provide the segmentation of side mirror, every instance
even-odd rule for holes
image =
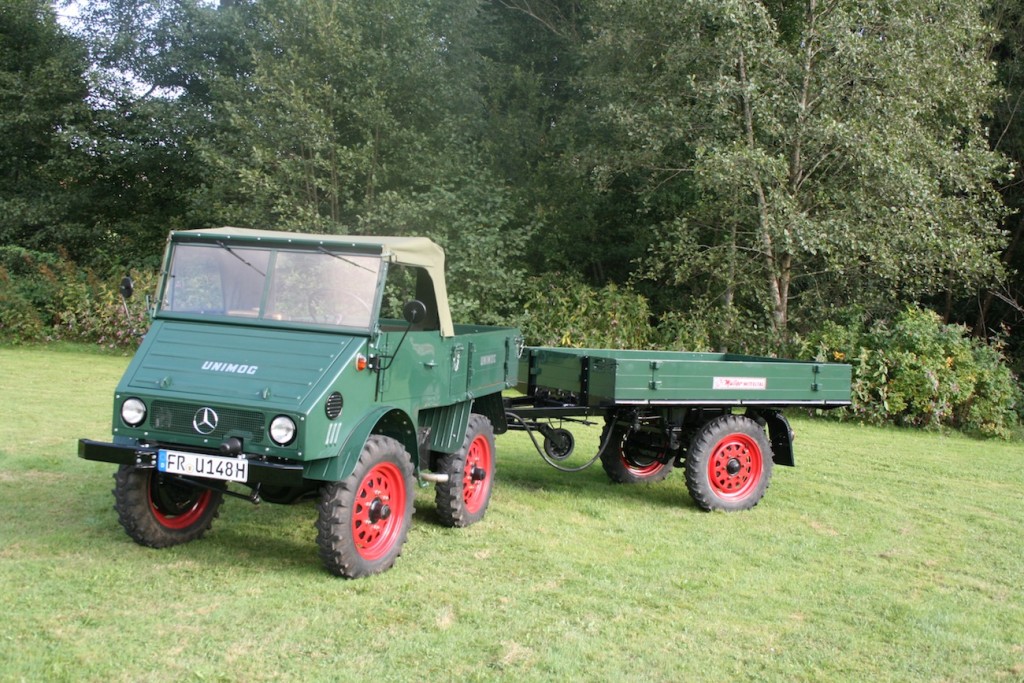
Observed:
[[[413,325],[420,322],[425,319],[427,313],[425,304],[421,301],[413,299],[407,302],[403,307],[403,319],[411,325]]]
[[[134,285],[132,278],[129,276],[125,276],[122,280],[119,286],[119,294],[125,299],[129,299],[133,295]]]

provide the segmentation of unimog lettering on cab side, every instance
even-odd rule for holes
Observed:
[[[507,429],[500,391],[514,385],[522,342],[518,329],[452,325],[445,291],[443,250],[425,238],[329,236],[221,228],[170,234],[152,326],[115,392],[112,444],[81,439],[78,451],[83,458],[118,463],[114,493],[118,519],[132,539],[145,546],[165,547],[197,539],[208,530],[225,495],[239,495],[227,487],[231,482],[248,487],[251,501],[290,502],[305,496],[318,496],[317,540],[322,560],[332,573],[355,578],[388,569],[399,555],[411,521],[415,478],[435,482],[439,517],[444,524],[463,527],[484,517],[494,477],[494,435]],[[413,292],[404,307],[393,301],[402,285]],[[386,317],[402,308],[404,319]]]
[[[729,354],[596,349],[525,348],[518,329],[452,324],[446,293],[443,250],[426,238],[333,236],[222,228],[170,234],[151,327],[115,391],[112,443],[80,439],[79,456],[115,464],[115,509],[126,532],[139,544],[161,548],[197,539],[209,529],[225,495],[285,504],[310,496],[318,499],[317,541],[321,558],[330,572],[353,579],[387,570],[402,550],[412,518],[415,480],[434,483],[438,517],[444,525],[459,527],[479,522],[488,507],[495,477],[495,434],[525,428],[548,464],[573,472],[599,461],[612,482],[627,484],[659,482],[675,468],[683,468],[690,497],[703,510],[747,510],[763,499],[775,464],[793,466],[792,432],[782,410],[791,406],[828,409],[850,404],[851,366]],[[564,423],[595,424],[594,416],[605,422],[597,454],[582,467],[565,465],[575,443]],[[502,391],[515,385],[522,395],[503,399]]]

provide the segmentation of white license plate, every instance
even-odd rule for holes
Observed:
[[[229,481],[246,482],[248,471],[248,461],[243,459],[207,455],[161,449],[158,453],[157,469],[162,472]]]

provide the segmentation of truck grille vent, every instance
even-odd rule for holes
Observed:
[[[342,412],[344,402],[342,395],[338,392],[333,392],[328,398],[325,405],[325,412],[327,417],[332,420],[336,419]]]
[[[204,436],[211,439],[220,439],[230,434],[243,436],[248,443],[263,443],[265,431],[265,416],[257,411],[249,411],[226,408],[214,408],[218,417],[216,428]],[[177,403],[166,401],[153,401],[150,422],[151,428],[158,431],[193,436],[199,435],[192,425],[197,412],[206,406],[198,404]]]

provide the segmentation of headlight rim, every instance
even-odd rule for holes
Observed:
[[[142,399],[138,397],[129,397],[122,401],[119,413],[122,420],[125,425],[132,428],[136,428],[142,425],[145,421],[148,415],[148,407]],[[137,406],[136,411],[138,416],[137,420],[130,420],[126,412],[129,406]]]
[[[294,419],[287,415],[279,414],[272,419],[268,428],[268,434],[272,442],[279,447],[285,447],[294,443],[297,436],[297,425]],[[281,440],[278,439],[275,433],[279,424],[286,425],[286,430],[288,433],[288,438]]]

